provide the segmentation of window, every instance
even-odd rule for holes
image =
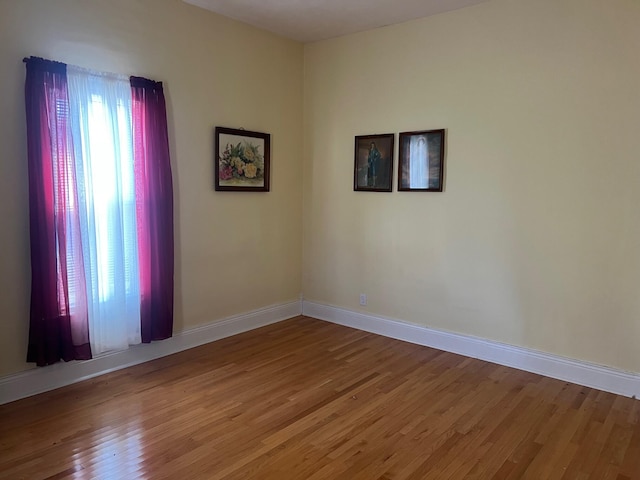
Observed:
[[[32,265],[32,302],[28,360],[43,365],[63,359],[84,359],[100,353],[171,336],[173,315],[173,206],[165,107],[162,84],[137,77],[126,77],[96,72],[31,57],[27,61],[26,99],[29,164]]]
[[[140,297],[138,263],[134,170],[134,156],[132,134],[131,88],[129,78],[91,72],[74,67],[67,67],[70,119],[74,151],[75,169],[77,181],[78,211],[85,280],[84,285],[69,285],[70,300],[77,297],[75,289],[85,288],[90,342],[93,354],[122,349],[141,342],[140,329]],[[67,244],[68,249],[77,247]]]

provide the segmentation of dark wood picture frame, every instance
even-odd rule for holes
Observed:
[[[215,127],[215,153],[214,157],[215,191],[243,191],[266,192],[270,191],[270,134],[246,130],[223,127]]]
[[[354,163],[354,191],[392,192],[393,176],[394,144],[395,134],[382,134],[355,136]]]
[[[445,129],[405,132],[400,132],[399,137],[398,191],[442,192],[444,184]]]

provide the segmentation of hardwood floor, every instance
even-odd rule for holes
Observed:
[[[5,479],[254,479],[356,480],[447,479],[640,479],[640,405],[639,401],[303,317],[294,319],[0,407],[0,478]]]

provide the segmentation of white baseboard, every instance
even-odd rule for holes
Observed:
[[[102,355],[90,360],[84,361],[63,362],[42,368],[37,368],[0,378],[0,405],[107,373],[185,350],[300,315],[302,306],[301,301],[294,301],[289,303],[277,305],[231,317],[202,326],[183,331],[164,341],[133,346],[126,350]]]
[[[181,332],[164,341],[134,346],[127,350],[103,355],[91,360],[56,364],[43,368],[37,368],[0,378],[0,405],[107,373],[185,350],[303,314],[311,317],[389,337],[483,360],[621,395],[640,398],[640,375],[590,363],[474,337],[434,329],[308,301],[295,301],[235,316]]]
[[[303,301],[303,314],[312,317],[388,337],[463,355],[573,383],[625,396],[640,398],[640,375],[573,359],[465,335],[441,331],[425,327],[308,301]]]

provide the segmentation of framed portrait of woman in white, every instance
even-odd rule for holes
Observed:
[[[399,133],[399,157],[398,180],[398,191],[442,192],[444,180],[444,164],[445,132],[444,128],[436,130],[430,130]]]

